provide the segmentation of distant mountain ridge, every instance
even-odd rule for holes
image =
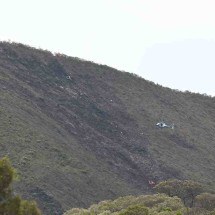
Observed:
[[[21,181],[16,183],[16,190],[21,192],[23,196],[37,200],[44,214],[60,214],[73,207],[88,207],[90,204],[124,195],[148,193],[152,192],[149,181],[157,182],[170,178],[191,179],[202,183],[209,189],[215,190],[215,120],[215,98],[191,93],[184,93],[165,88],[126,72],[121,72],[104,65],[98,65],[94,63],[58,54],[54,55],[47,51],[39,50],[19,44],[13,44],[2,42],[0,48],[0,155],[9,155],[15,166],[19,170]],[[176,124],[174,129],[161,129],[156,127],[156,123],[161,120]]]

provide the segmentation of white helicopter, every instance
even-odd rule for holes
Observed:
[[[165,122],[161,121],[162,122],[158,122],[156,125],[157,127],[162,128],[169,128],[174,129],[174,124],[170,125],[167,125]]]

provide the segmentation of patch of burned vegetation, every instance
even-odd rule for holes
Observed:
[[[180,136],[176,134],[172,134],[170,137],[170,140],[179,146],[184,148],[191,149],[196,149],[196,146],[192,143],[188,142],[185,138],[181,137]]]

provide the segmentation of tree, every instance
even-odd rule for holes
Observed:
[[[176,196],[177,196],[182,199],[182,200],[186,206],[188,206],[192,207],[194,202],[195,197],[203,191],[202,187],[199,183],[189,180],[182,181],[182,180],[175,179],[171,179],[166,181],[161,182],[153,188],[158,192],[160,193],[164,193],[171,197]]]
[[[15,170],[11,165],[9,158],[5,157],[1,159],[0,160],[0,214],[3,215],[41,215],[41,213],[36,204],[34,201],[30,201],[22,200],[19,196],[15,196],[13,193],[11,186],[16,174]]]

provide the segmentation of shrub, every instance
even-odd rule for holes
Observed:
[[[211,211],[215,209],[215,194],[205,193],[203,193],[201,194],[197,196],[196,195],[195,202],[195,207],[202,208],[206,209],[207,210]]]
[[[145,207],[141,205],[131,205],[133,206],[129,206],[125,211],[119,213],[119,215],[148,215],[148,209]]]
[[[173,179],[171,180],[169,180],[161,182],[157,185],[156,185],[154,189],[158,192],[160,193],[164,193],[171,197],[176,196],[177,196],[182,199],[182,200],[186,206],[192,207],[194,202],[195,197],[202,192],[202,186],[198,183],[190,180],[180,181],[182,180]]]

